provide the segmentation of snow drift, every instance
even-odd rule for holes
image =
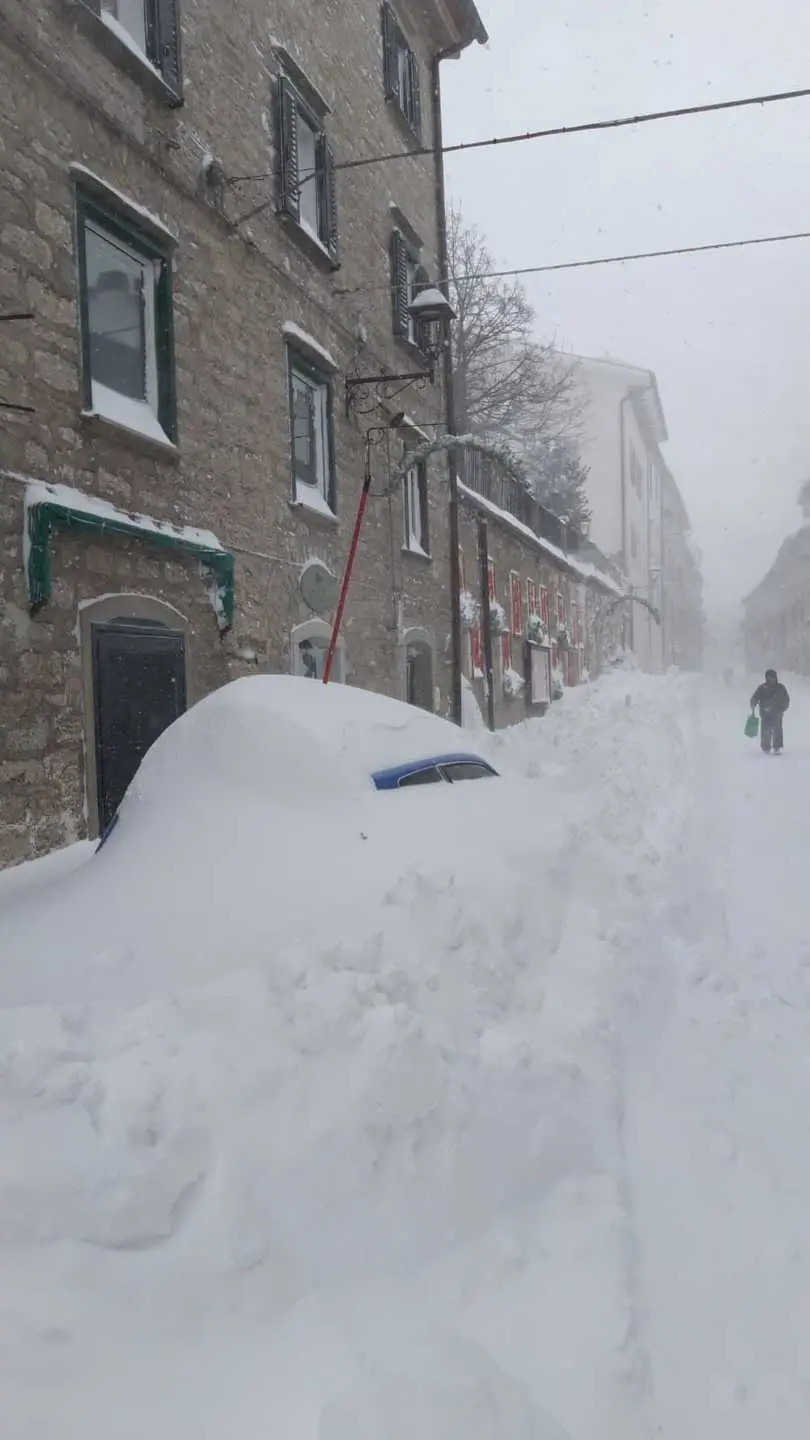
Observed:
[[[290,775],[290,756],[312,748],[292,715],[281,753],[267,749],[269,789],[242,762],[265,739],[244,709],[240,746],[212,764],[215,708],[201,718],[184,768],[158,743],[149,759],[118,838],[80,869],[0,903],[0,1355],[4,1375],[3,1434],[11,1440],[82,1440],[102,1427],[106,1440],[222,1440],[222,1436],[269,1434],[303,1440],[636,1440],[652,1433],[622,1136],[620,1066],[614,1039],[618,955],[636,954],[639,889],[653,890],[684,820],[679,774],[692,745],[691,682],[614,675],[586,692],[570,693],[555,713],[491,742],[502,780],[380,796],[365,787],[366,764],[336,773],[328,756]],[[635,986],[630,962],[618,990]]]

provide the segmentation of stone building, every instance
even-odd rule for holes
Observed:
[[[386,481],[404,450],[444,417],[442,387],[425,382],[406,397],[417,421],[385,429],[402,400],[385,407],[374,388],[346,382],[373,375],[427,372],[426,336],[409,312],[412,299],[437,274],[438,214],[434,139],[441,55],[487,38],[472,0],[242,0],[238,15],[207,0],[0,0],[0,314],[32,316],[0,321],[0,847],[0,864],[20,860],[104,827],[147,745],[188,703],[253,667],[315,675],[321,672],[329,627],[301,573],[330,585],[342,570],[368,456],[375,480],[336,670],[338,677],[444,709],[449,689],[445,644],[448,611],[445,468],[417,465],[395,491]],[[394,152],[399,159],[351,168],[352,162]]]
[[[579,684],[602,669],[619,647],[626,619],[628,588],[623,576],[592,543],[542,506],[515,477],[487,455],[471,450],[465,452],[460,490],[460,529],[465,677],[470,681],[482,711],[486,713],[483,564],[487,565],[487,590],[492,638],[494,716],[497,727],[545,712],[553,701],[561,699],[565,689]],[[486,521],[486,558],[481,543],[480,520]]]

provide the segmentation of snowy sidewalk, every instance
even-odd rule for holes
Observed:
[[[759,1439],[775,1426],[782,1440],[804,1440],[810,1426],[810,1160],[805,1135],[810,1093],[810,780],[810,692],[797,688],[787,728],[788,751],[780,758],[763,757],[757,745],[740,739],[746,698],[734,703],[707,688],[702,724],[704,740],[694,776],[693,820],[658,923],[663,942],[656,955],[657,981],[648,991],[648,1033],[635,1033],[630,1096],[631,1161],[648,1306],[658,1432],[669,1440]]]

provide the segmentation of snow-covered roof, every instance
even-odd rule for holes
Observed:
[[[578,559],[573,553],[565,551],[534,531],[530,526],[463,483],[459,482],[459,494],[477,508],[485,511],[545,553],[566,570],[582,579],[599,585],[617,596],[624,596],[626,592],[617,582],[591,562]]]

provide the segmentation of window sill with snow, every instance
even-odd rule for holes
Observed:
[[[178,457],[178,447],[166,433],[149,405],[122,395],[94,381],[92,385],[92,406],[81,412],[83,421],[90,426],[115,433],[140,447],[162,454],[167,458]]]
[[[308,518],[318,520],[329,525],[337,526],[339,522],[337,514],[329,505],[320,492],[300,484],[296,488],[296,494],[290,501],[290,507],[295,512],[304,512]]]
[[[410,541],[402,546],[402,553],[417,560],[421,560],[428,563],[432,563],[432,555],[415,541]]]

